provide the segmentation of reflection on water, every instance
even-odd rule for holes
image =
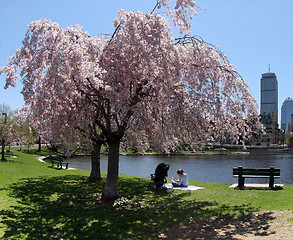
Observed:
[[[162,162],[170,164],[169,177],[176,176],[176,172],[178,168],[183,168],[188,175],[190,180],[196,180],[204,182],[209,182],[234,183],[238,180],[232,176],[232,168],[238,166],[258,168],[269,168],[271,165],[281,169],[281,179],[276,179],[276,183],[293,184],[293,155],[287,154],[251,154],[249,155],[208,155],[186,156],[120,156],[119,172],[122,174],[133,175],[147,177],[154,172],[157,165]],[[77,157],[69,160],[69,164],[71,167],[90,170],[91,168],[90,157]],[[101,172],[107,172],[107,156],[101,156]],[[268,179],[246,179],[245,182],[250,182],[261,183],[268,182]]]

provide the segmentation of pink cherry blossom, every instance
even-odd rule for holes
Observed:
[[[46,19],[41,19],[30,24],[21,48],[0,71],[6,75],[6,87],[15,85],[18,79],[22,79],[25,104],[24,113],[31,124],[42,137],[53,142],[65,141],[78,146],[81,133],[95,144],[102,144],[105,140],[109,147],[108,172],[106,185],[103,194],[105,200],[118,198],[119,148],[129,138],[134,139],[142,151],[150,145],[168,152],[174,150],[179,144],[188,144],[195,148],[199,143],[228,138],[237,143],[244,141],[260,128],[255,100],[250,93],[247,83],[241,78],[234,67],[218,49],[197,37],[186,36],[174,39],[171,28],[166,18],[156,13],[128,12],[120,10],[114,22],[116,29],[111,37],[89,37],[87,32],[80,26],[73,26],[62,29],[58,24]],[[183,31],[190,29],[186,13],[195,14],[195,2],[191,0],[177,0],[175,7],[171,8],[169,0],[157,1],[157,7],[166,7],[174,22]],[[17,76],[17,69],[21,69],[20,76]]]

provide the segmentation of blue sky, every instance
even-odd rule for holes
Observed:
[[[293,16],[292,12],[293,6],[292,0],[207,0],[196,0],[199,7],[207,9],[203,11],[198,8],[198,16],[192,20],[192,35],[198,35],[208,42],[219,46],[221,51],[226,54],[231,63],[235,66],[242,77],[247,81],[251,91],[259,105],[261,74],[270,71],[276,73],[279,85],[279,116],[281,106],[286,97],[293,97]],[[53,0],[49,1],[31,0],[0,0],[1,4],[0,17],[0,66],[4,66],[10,55],[14,54],[16,49],[20,47],[26,31],[26,26],[32,21],[42,18],[48,18],[64,27],[77,24],[81,25],[93,36],[103,33],[113,33],[113,20],[116,16],[117,12],[120,8],[131,11],[140,10],[144,12],[151,11],[157,0],[111,0],[107,1],[97,0]],[[5,103],[13,109],[19,109],[24,102],[20,92],[23,86],[19,83],[17,88],[4,90],[4,76],[0,76],[0,104]],[[179,35],[175,30],[174,35]]]

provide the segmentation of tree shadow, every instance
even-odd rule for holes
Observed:
[[[148,180],[144,178],[129,178],[123,177],[119,179],[119,185],[120,193],[123,197],[112,203],[102,203],[101,194],[106,181],[93,182],[87,181],[85,177],[73,175],[57,177],[41,177],[24,179],[7,187],[10,196],[16,199],[18,204],[0,212],[1,216],[1,224],[5,226],[4,239],[133,239],[156,238],[162,229],[167,229],[171,226],[181,226],[188,229],[189,223],[197,225],[200,231],[194,232],[194,235],[206,230],[215,223],[222,222],[218,226],[225,232],[228,227],[224,220],[219,221],[219,219],[228,219],[237,214],[248,221],[240,220],[237,226],[243,226],[243,232],[249,232],[259,222],[249,221],[250,213],[256,210],[244,205],[232,207],[218,204],[212,201],[197,201],[196,199],[188,200],[184,197],[190,196],[191,192],[158,191],[154,192],[147,188]],[[261,230],[268,226],[268,221],[265,217],[261,223]],[[214,231],[212,240],[224,233]],[[226,233],[231,237],[236,234],[236,230]],[[166,230],[166,235],[170,234]]]
[[[220,216],[216,216],[209,219],[195,218],[191,220],[181,222],[179,226],[165,229],[158,235],[165,239],[199,239],[211,239],[215,240],[218,239],[235,240],[240,238],[238,237],[242,235],[261,236],[263,237],[273,235],[277,232],[269,230],[270,226],[269,222],[275,218],[272,212],[266,212],[257,214],[250,213],[244,216],[239,217],[235,217],[227,215]]]

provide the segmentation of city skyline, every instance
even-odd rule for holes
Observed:
[[[254,2],[226,0],[222,1],[204,0],[198,0],[197,16],[192,21],[192,35],[198,35],[211,44],[218,45],[220,49],[228,58],[230,62],[234,65],[241,76],[247,81],[251,91],[260,108],[260,85],[259,80],[262,74],[268,71],[270,64],[270,71],[277,74],[279,85],[279,114],[281,111],[281,105],[287,97],[293,97],[292,86],[293,74],[292,70],[293,58],[293,32],[288,27],[293,18],[290,10],[293,6],[293,2],[289,0],[279,2],[272,0],[261,0]],[[80,5],[80,1],[72,0],[69,5],[66,1],[51,0],[50,4],[36,0],[22,1],[17,0],[12,2],[7,0],[2,3],[2,12],[0,16],[0,67],[4,65],[8,58],[15,53],[16,49],[20,47],[26,31],[26,26],[32,21],[42,18],[48,18],[64,27],[79,24],[92,36],[102,33],[112,33],[114,29],[112,20],[117,16],[117,12],[121,7],[127,11],[139,10],[145,12],[151,11],[156,1],[115,0],[102,3],[85,0]],[[3,74],[0,78],[0,103],[6,103],[13,109],[20,108],[23,103],[23,99],[20,93],[22,87],[19,83],[16,89],[4,90],[4,78]],[[178,32],[174,31],[174,37],[178,37]],[[206,10],[199,9],[204,7]]]

